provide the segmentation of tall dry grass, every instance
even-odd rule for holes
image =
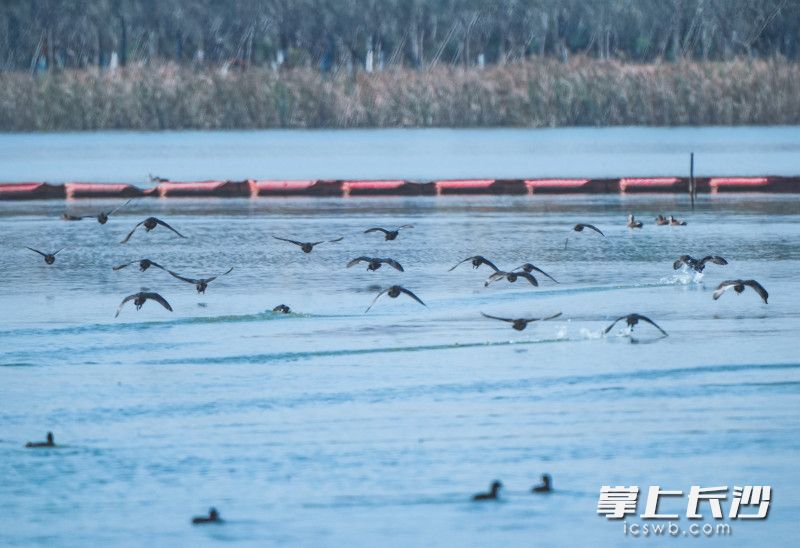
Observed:
[[[313,70],[299,69],[282,72],[260,69],[223,74],[218,70],[198,71],[175,66],[131,67],[114,72],[72,71],[33,76],[19,73],[0,73],[0,129],[8,131],[124,129],[174,129],[410,127],[476,127],[499,126],[532,127],[594,125],[691,125],[800,124],[800,66],[781,59],[720,62],[686,62],[645,65],[577,58],[566,64],[544,58],[480,70],[442,66],[420,71],[399,68],[371,74],[325,76]]]

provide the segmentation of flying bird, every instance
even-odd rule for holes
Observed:
[[[682,220],[675,219],[671,214],[668,218],[668,222],[670,226],[683,226],[687,225],[687,222]]]
[[[503,318],[490,315],[481,312],[482,315],[487,318],[511,323],[513,328],[518,331],[523,331],[527,327],[528,323],[538,321],[544,321],[556,318],[561,316],[561,312],[551,316],[543,318],[519,318],[517,319]]]
[[[171,306],[160,294],[153,292],[140,292],[128,296],[123,299],[118,308],[114,317],[118,317],[124,305],[129,301],[133,300],[137,310],[139,310],[148,299],[158,303],[171,312],[173,311]]]
[[[362,262],[368,262],[367,271],[376,271],[385,263],[399,271],[403,272],[404,270],[400,263],[390,258],[374,258],[362,256],[347,262],[347,269]]]
[[[309,253],[313,250],[314,246],[324,243],[331,243],[341,241],[344,237],[335,238],[337,239],[319,241],[315,242],[301,242],[272,235],[275,239],[291,243],[295,245],[299,246],[304,253]]]
[[[115,213],[130,203],[134,199],[132,198],[114,209],[107,211],[101,211],[96,217],[97,221],[101,224],[106,224],[109,218],[109,216]]]
[[[727,265],[728,263],[725,259],[719,256],[707,256],[701,259],[696,259],[688,255],[681,255],[673,264],[673,269],[676,270],[685,265],[699,273],[702,273],[707,263],[710,262],[719,265]]]
[[[605,236],[604,233],[595,226],[590,224],[581,223],[577,223],[573,228],[573,230],[577,232],[581,232],[586,228],[590,229],[598,233],[602,236]]]
[[[514,271],[522,269],[525,273],[530,273],[534,271],[538,272],[547,277],[556,283],[560,283],[548,274],[534,265],[530,263],[526,263],[516,268],[515,267]]]
[[[714,292],[713,295],[713,299],[716,300],[726,291],[732,288],[738,294],[742,293],[745,289],[745,287],[750,287],[755,290],[765,303],[768,303],[768,299],[769,295],[767,291],[761,284],[754,280],[739,280],[728,280],[721,282]]]
[[[500,270],[493,264],[493,263],[484,257],[479,255],[469,257],[461,261],[447,271],[452,271],[457,267],[465,262],[470,261],[474,270],[485,264],[491,268],[496,272]]]
[[[222,274],[208,278],[199,278],[197,279],[184,277],[170,270],[167,270],[168,273],[174,277],[185,282],[195,285],[198,293],[204,294],[208,286],[208,284],[219,277],[229,274],[233,270],[233,266],[231,268]]]
[[[652,320],[642,315],[634,313],[624,316],[618,318],[610,325],[604,330],[604,334],[607,334],[620,320],[625,320],[628,326],[632,329],[640,320],[649,323],[658,329],[665,336],[669,336],[666,332]]]
[[[378,299],[380,297],[386,293],[390,298],[396,298],[402,293],[407,295],[416,301],[424,306],[427,306],[423,301],[412,292],[410,290],[406,289],[399,285],[394,285],[390,287],[379,292],[365,311],[365,313],[369,311]]]
[[[120,264],[111,268],[115,271],[121,270],[133,264],[138,263],[140,271],[143,272],[152,266],[164,270],[168,270],[162,266],[154,261],[146,258],[136,261],[132,261],[125,263]]]
[[[633,229],[637,228],[641,229],[643,227],[643,223],[640,221],[636,221],[633,214],[629,214],[628,217],[627,227]]]
[[[655,219],[657,225],[664,226],[662,225],[667,225],[670,223],[669,222],[663,215],[659,214]]]
[[[520,277],[525,278],[532,286],[538,286],[538,281],[533,275],[527,272],[510,272],[498,271],[489,276],[489,277],[485,282],[485,287],[488,287],[492,283],[501,279],[505,279],[511,283],[514,283]]]
[[[55,262],[57,253],[58,254],[64,249],[62,248],[57,251],[53,253],[45,253],[36,249],[25,246],[27,249],[39,254],[44,257],[45,264],[51,265]]]
[[[397,227],[394,231],[379,227],[370,228],[364,231],[364,234],[378,231],[384,233],[384,237],[387,241],[391,240],[395,240],[398,236],[401,229],[408,228],[413,228],[414,225],[408,224]]]
[[[502,483],[496,480],[491,484],[489,492],[484,492],[476,494],[472,497],[472,501],[476,501],[497,500],[499,497],[499,491],[502,487]]]
[[[126,243],[132,236],[138,227],[143,225],[147,233],[157,227],[156,226],[160,225],[170,230],[182,238],[187,238],[165,222],[155,217],[149,217],[136,225],[120,243]]]

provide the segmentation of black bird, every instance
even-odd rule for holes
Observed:
[[[531,491],[534,493],[548,493],[552,492],[552,477],[548,474],[541,474],[541,484],[533,487]]]
[[[523,318],[515,319],[503,318],[490,315],[481,312],[482,315],[487,318],[498,320],[511,323],[514,330],[523,331],[527,327],[528,323],[538,321],[544,321],[552,319],[561,316],[561,312],[551,316],[543,318]]]
[[[491,268],[496,272],[500,270],[493,264],[493,263],[484,257],[479,255],[469,257],[461,261],[447,271],[452,271],[457,267],[465,262],[470,261],[474,270],[485,264]]]
[[[168,270],[156,262],[149,259],[145,258],[140,260],[121,264],[112,267],[113,270],[116,271],[123,269],[135,263],[138,263],[141,272],[145,271],[152,266],[159,268],[163,270]]]
[[[675,219],[671,214],[668,218],[668,222],[670,226],[683,226],[687,225],[687,222],[682,220]]]
[[[556,283],[560,283],[556,279],[534,265],[530,263],[526,263],[516,268],[515,267],[514,271],[522,269],[525,273],[530,273],[534,271],[538,272],[543,275],[547,277]]]
[[[484,285],[487,287],[492,283],[499,280],[505,279],[513,284],[520,277],[525,279],[534,286],[538,286],[538,281],[533,275],[527,272],[511,272],[497,271],[489,276]]]
[[[664,226],[662,225],[667,225],[670,223],[669,222],[663,215],[659,214],[655,219],[657,225]]]
[[[54,438],[52,432],[47,432],[46,441],[44,442],[27,442],[25,446],[27,448],[55,447]]]
[[[220,517],[216,509],[212,507],[209,510],[208,516],[199,516],[192,518],[192,523],[195,524],[221,523],[223,521]]]
[[[605,236],[603,232],[599,230],[596,226],[589,224],[581,223],[577,223],[573,228],[573,230],[577,232],[581,232],[586,228],[590,229],[598,233],[602,236]]]
[[[374,258],[362,256],[348,262],[347,269],[361,262],[368,262],[367,271],[377,271],[384,263],[389,265],[399,271],[403,272],[404,270],[400,263],[390,258]]]
[[[664,336],[668,336],[668,334],[654,322],[650,319],[642,315],[634,313],[624,316],[618,318],[610,325],[604,330],[604,334],[606,334],[620,321],[624,319],[628,325],[632,330],[635,325],[641,320],[651,324],[659,330]]]
[[[291,311],[290,307],[284,304],[281,304],[273,308],[272,312],[277,313],[285,314],[289,314]]]
[[[229,273],[233,270],[233,266],[229,270],[222,274],[208,278],[202,278],[196,279],[184,277],[170,270],[167,270],[168,273],[174,277],[188,283],[195,285],[198,293],[204,293],[209,283],[221,276],[227,275]]]
[[[702,273],[707,263],[710,262],[719,265],[727,265],[728,263],[725,259],[719,256],[707,256],[699,260],[687,255],[681,255],[673,264],[674,271],[675,270],[679,269],[683,264],[699,273]]]
[[[149,217],[143,221],[139,223],[132,229],[121,243],[126,243],[132,236],[138,227],[143,225],[146,231],[147,232],[151,231],[158,225],[164,226],[166,228],[172,231],[180,237],[185,239],[186,237],[165,222],[155,217]]]
[[[472,497],[473,502],[474,501],[497,500],[499,497],[499,491],[502,487],[502,482],[495,480],[491,485],[489,492],[484,492],[476,494]]]
[[[399,234],[399,230],[406,228],[413,228],[414,225],[408,224],[397,227],[395,230],[388,230],[384,228],[378,227],[370,228],[364,231],[365,234],[368,233],[379,231],[384,233],[385,240],[395,240]]]
[[[633,214],[629,214],[628,217],[627,227],[633,229],[637,228],[641,229],[643,227],[643,223],[640,221],[636,221]]]
[[[396,298],[402,293],[406,294],[416,301],[424,306],[427,306],[423,301],[412,292],[398,285],[394,285],[390,287],[379,292],[372,302],[365,311],[365,313],[369,311],[381,295],[386,294],[391,298]]]
[[[744,280],[738,279],[736,280],[728,280],[721,282],[714,292],[713,295],[713,299],[716,300],[726,291],[732,288],[738,294],[742,293],[745,289],[746,286],[750,287],[755,290],[765,303],[767,303],[769,295],[766,289],[754,280]]]
[[[313,250],[314,246],[324,243],[331,243],[341,241],[344,237],[335,238],[337,239],[319,241],[315,242],[301,242],[289,239],[279,237],[272,235],[275,239],[288,242],[299,246],[304,253],[309,253]]]
[[[173,310],[169,303],[160,294],[153,292],[139,292],[125,297],[119,306],[114,318],[117,318],[126,302],[133,300],[137,310],[139,310],[148,299],[153,300],[161,305],[168,310],[172,312]]]
[[[102,211],[96,216],[97,221],[101,224],[106,224],[108,220],[109,216],[115,213],[122,208],[128,204],[134,199],[130,199],[124,203],[116,208],[109,211],[108,212]]]
[[[41,251],[25,246],[28,249],[43,256],[46,264],[51,265],[56,261],[56,255],[64,249],[62,248],[57,251],[53,253],[45,253]]]

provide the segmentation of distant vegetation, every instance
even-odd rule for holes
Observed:
[[[538,126],[632,124],[800,124],[800,64],[800,0],[228,0],[10,0],[0,3],[0,130],[324,127],[467,126]]]

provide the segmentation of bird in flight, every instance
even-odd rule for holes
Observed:
[[[402,293],[407,295],[416,301],[424,306],[427,306],[423,301],[412,292],[410,290],[406,289],[399,285],[394,285],[390,287],[379,292],[365,311],[365,313],[369,311],[375,303],[382,295],[387,294],[391,298],[396,298]]]
[[[500,270],[493,264],[493,263],[484,257],[479,255],[469,257],[461,261],[449,269],[448,271],[452,271],[457,267],[465,262],[470,261],[474,270],[485,264],[496,272]]]
[[[534,265],[530,263],[526,263],[516,268],[515,267],[514,271],[522,269],[525,273],[530,273],[534,271],[538,272],[547,277],[556,283],[560,283],[558,281],[548,274]]]
[[[511,283],[514,283],[520,277],[525,278],[532,286],[538,286],[538,281],[533,275],[527,272],[511,272],[497,271],[489,276],[484,285],[487,287],[492,283],[502,279],[505,279]]]
[[[119,210],[124,207],[131,202],[134,198],[131,198],[116,208],[109,211],[102,211],[96,215],[82,216],[78,216],[67,213],[63,213],[61,217],[63,220],[72,221],[78,221],[87,218],[94,218],[101,224],[105,224],[109,221],[109,216],[115,213]]]
[[[673,269],[676,270],[685,265],[699,273],[703,272],[707,262],[710,262],[719,265],[727,265],[728,263],[725,259],[719,256],[707,256],[701,259],[696,259],[688,255],[681,255],[673,264]]]
[[[754,280],[744,280],[738,279],[736,280],[728,280],[721,282],[714,292],[713,295],[713,299],[716,300],[726,291],[732,288],[738,294],[742,293],[746,287],[750,287],[757,292],[763,300],[767,304],[769,295],[766,289],[761,284]]]
[[[687,225],[687,222],[682,220],[678,220],[671,215],[667,219],[670,226],[683,226]]]
[[[149,217],[144,220],[136,224],[135,226],[121,242],[122,243],[126,243],[132,236],[139,226],[144,226],[146,232],[153,230],[156,226],[160,225],[170,230],[182,238],[187,238],[165,222],[155,217]]]
[[[152,266],[164,270],[168,270],[162,266],[154,261],[146,258],[136,261],[132,261],[125,263],[120,264],[111,268],[115,271],[121,270],[133,264],[138,263],[140,271],[143,272]]]
[[[364,231],[365,234],[378,231],[384,233],[384,237],[387,241],[391,240],[395,240],[398,236],[401,229],[408,228],[413,228],[414,225],[408,224],[397,227],[395,230],[390,230],[380,227],[376,227],[370,228]]]
[[[185,282],[195,285],[198,293],[204,294],[207,288],[209,283],[221,276],[229,274],[233,270],[233,266],[231,268],[222,274],[208,278],[199,278],[197,279],[184,277],[170,270],[167,270],[168,273],[174,277]]]
[[[404,270],[401,264],[390,258],[374,258],[363,256],[351,260],[347,264],[347,269],[362,262],[368,262],[367,271],[376,271],[385,263],[399,271],[403,272]]]
[[[327,243],[331,243],[341,241],[344,237],[335,238],[337,239],[319,241],[315,242],[301,242],[297,241],[276,236],[273,235],[272,237],[279,240],[291,243],[295,245],[299,246],[304,253],[310,253],[316,245]]]
[[[57,251],[53,253],[45,253],[36,249],[25,246],[27,249],[39,254],[44,257],[45,264],[51,265],[55,262],[57,253],[58,254],[64,249],[62,248]]]
[[[503,318],[486,314],[481,312],[482,315],[487,318],[501,321],[511,323],[513,328],[518,331],[523,331],[527,327],[528,323],[538,321],[544,321],[556,318],[561,316],[561,312],[551,316],[543,318],[519,318],[515,319],[507,318]]]
[[[118,317],[124,305],[132,299],[137,310],[139,310],[147,300],[152,300],[158,303],[171,312],[173,311],[171,306],[160,294],[153,292],[140,292],[128,296],[123,299],[118,308],[114,317]]]
[[[640,221],[636,221],[633,214],[629,214],[628,217],[627,227],[633,229],[637,228],[641,229],[643,227],[643,223]]]
[[[598,233],[602,236],[605,236],[604,233],[595,226],[590,224],[581,223],[577,223],[573,228],[573,230],[577,232],[581,232],[586,228],[590,229]]]
[[[622,316],[616,319],[604,330],[604,334],[607,334],[620,320],[625,320],[628,326],[632,329],[640,320],[649,323],[658,329],[665,337],[669,335],[659,326],[653,321],[645,316],[635,313],[624,316]]]

